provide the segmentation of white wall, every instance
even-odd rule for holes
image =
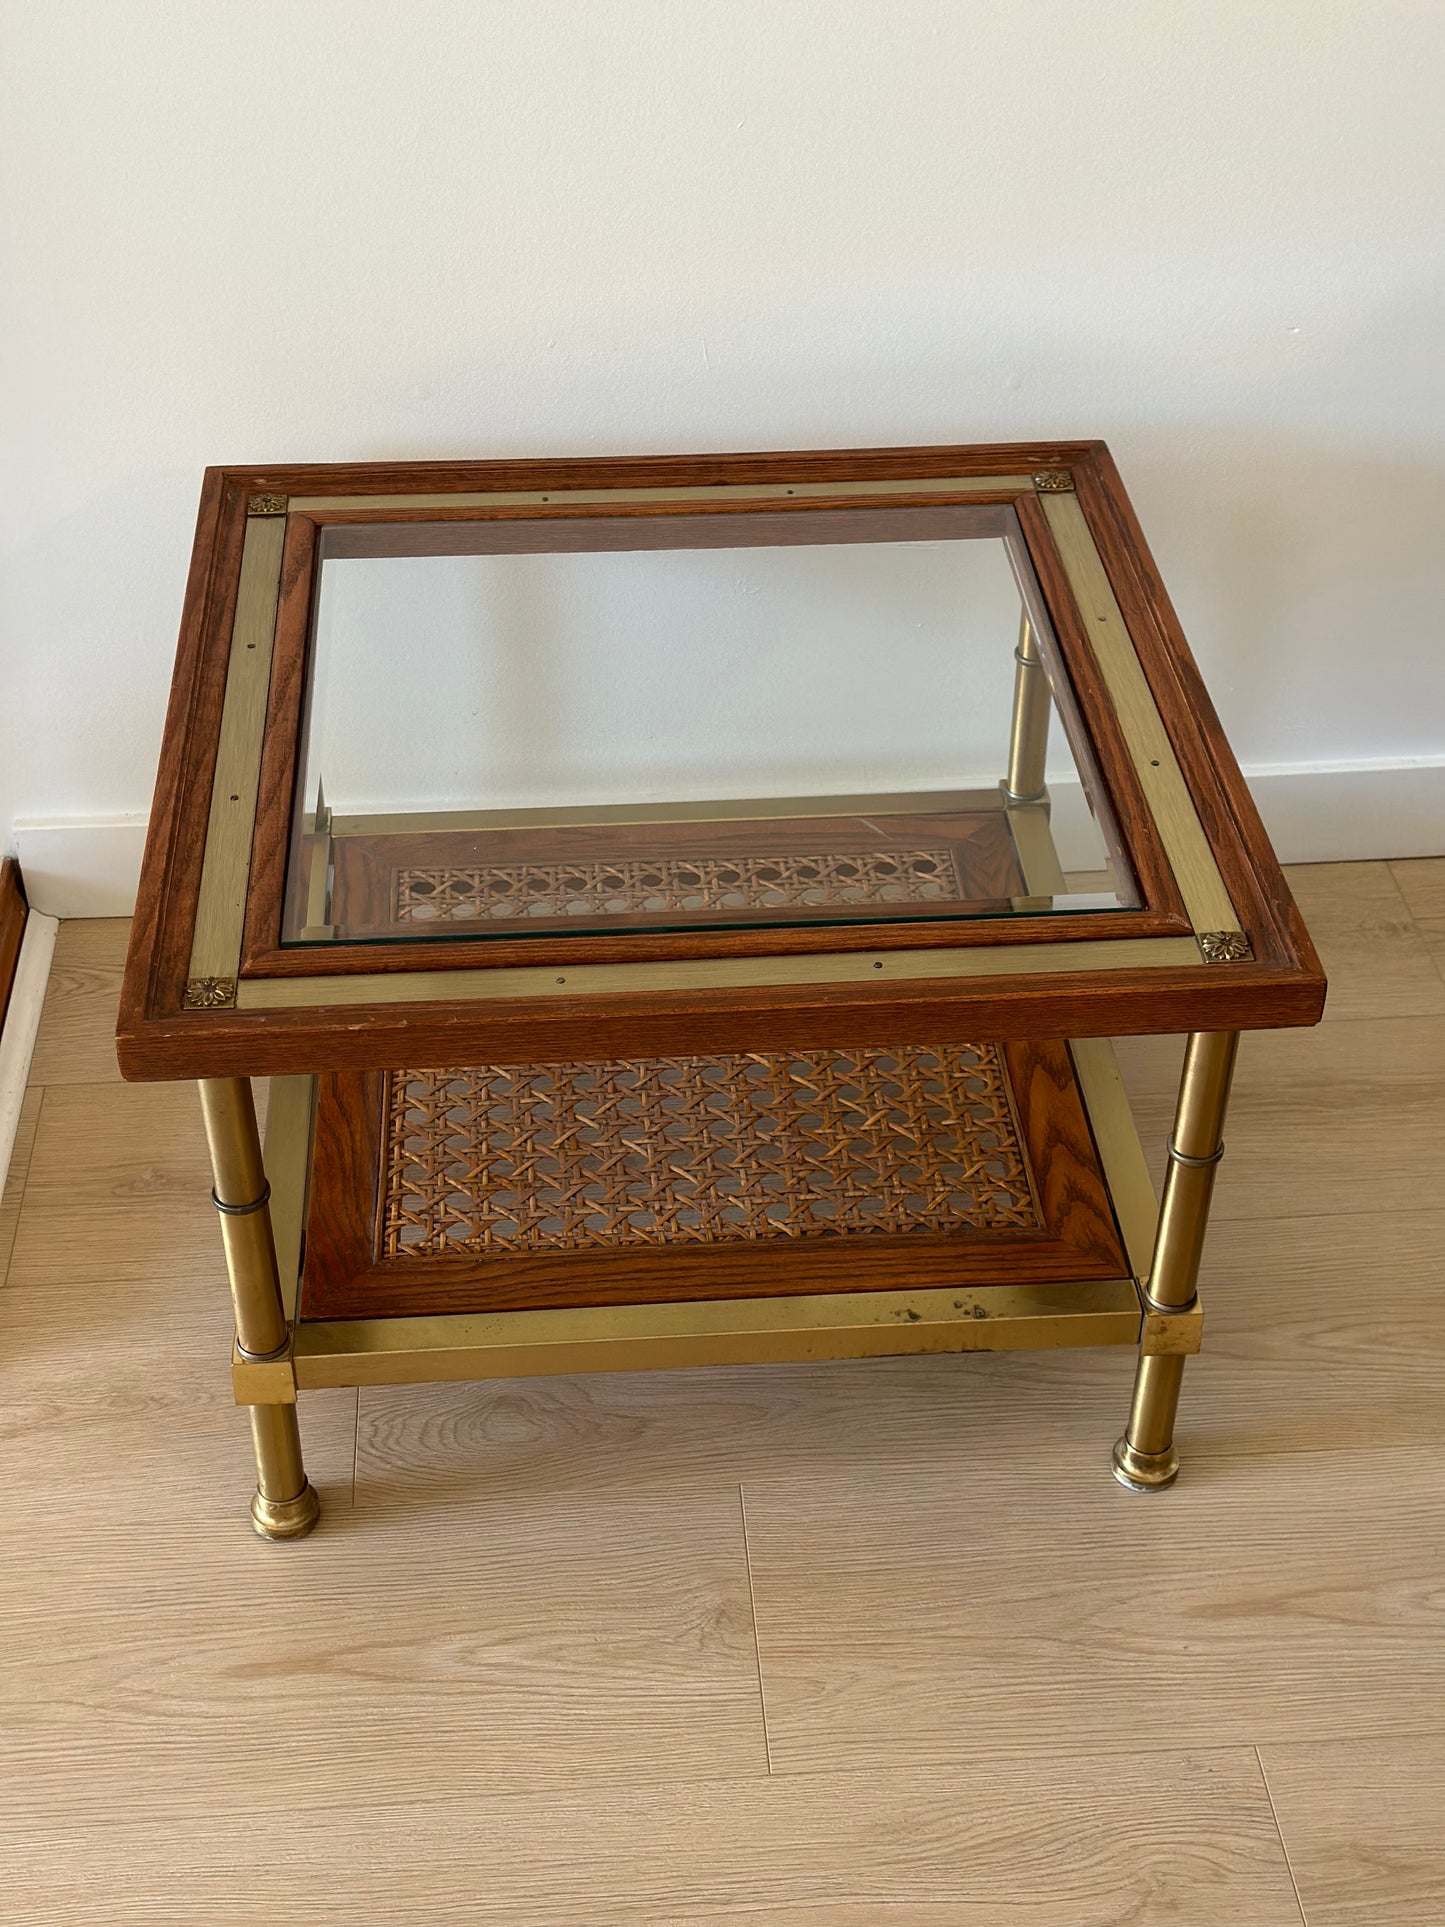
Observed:
[[[0,76],[0,176],[4,193],[5,589],[0,821],[125,816],[148,803],[201,468],[206,462],[735,448],[1104,434],[1113,445],[1246,767],[1359,765],[1386,775],[1312,790],[1351,806],[1305,812],[1314,855],[1441,836],[1419,813],[1445,766],[1445,110],[1445,4],[1434,0],[515,0],[52,0],[9,10]]]

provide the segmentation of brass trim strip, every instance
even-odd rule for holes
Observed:
[[[345,1386],[732,1363],[747,1363],[1138,1342],[1140,1306],[1131,1280],[1040,1285],[847,1293],[423,1317],[304,1322],[295,1329],[295,1375],[299,1387]]]
[[[1005,801],[1005,815],[1029,899],[1050,899],[1069,894],[1069,886],[1058,860],[1051,832],[1049,809],[1045,803],[1017,804]]]
[[[264,1160],[271,1187],[271,1221],[284,1309],[289,1320],[294,1317],[309,1188],[311,1142],[316,1079],[305,1075],[277,1076],[269,1080],[264,1139]]]
[[[1070,1039],[1069,1047],[1077,1081],[1096,1141],[1110,1198],[1136,1281],[1148,1278],[1158,1220],[1158,1201],[1112,1046],[1107,1038]]]
[[[1128,744],[1135,768],[1195,932],[1236,930],[1240,922],[1214,858],[1127,627],[1077,497],[1069,492],[1040,497],[1091,643]]]
[[[211,803],[188,975],[189,980],[229,980],[238,976],[259,778],[261,752],[286,525],[285,516],[257,515],[247,519]]]
[[[884,952],[815,953],[793,956],[703,958],[641,963],[403,972],[304,978],[246,979],[238,984],[237,1003],[241,1010],[561,997],[681,990],[974,978],[1169,967],[1198,967],[1202,959],[1193,937],[1182,937]]]
[[[519,506],[557,506],[645,502],[724,500],[730,502],[795,498],[799,500],[955,492],[961,494],[1022,492],[1033,488],[1033,478],[1023,475],[928,477],[821,482],[737,483],[633,488],[558,489],[467,493],[429,493],[290,497],[292,512],[318,514],[367,510],[379,513],[420,509]]]
[[[532,806],[463,811],[333,815],[329,824],[331,836],[399,834],[584,825],[588,827],[636,824],[703,823],[824,817],[998,811],[1005,806],[997,787],[962,791],[863,793],[829,796],[757,798],[635,804],[608,803],[584,805]]]

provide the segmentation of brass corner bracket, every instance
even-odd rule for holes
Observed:
[[[1031,480],[1036,491],[1042,493],[1056,493],[1075,492],[1075,485],[1072,473],[1069,469],[1049,469],[1033,473]]]
[[[272,494],[255,494],[248,498],[246,513],[250,516],[264,516],[285,515],[288,511],[289,499],[286,495]]]
[[[229,977],[202,977],[189,980],[186,984],[182,1007],[187,1010],[206,1010],[235,1006],[237,991],[236,979]]]
[[[1204,962],[1209,963],[1228,963],[1253,959],[1251,942],[1245,934],[1237,930],[1225,930],[1198,933],[1198,940]]]

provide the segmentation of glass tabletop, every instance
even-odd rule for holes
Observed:
[[[336,524],[323,530],[282,931],[286,946],[907,923],[1133,909],[1141,901],[1012,510],[993,504],[792,513]]]

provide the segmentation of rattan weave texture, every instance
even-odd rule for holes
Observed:
[[[396,1072],[389,1079],[381,1235],[383,1257],[538,1253],[616,1247],[1042,1228],[1003,1059],[992,1044],[943,1047],[663,1058],[630,1062]]]
[[[953,851],[941,848],[878,848],[845,853],[675,857],[625,857],[607,861],[537,862],[398,869],[394,882],[393,921],[486,920],[929,902],[956,900],[965,894]]]

